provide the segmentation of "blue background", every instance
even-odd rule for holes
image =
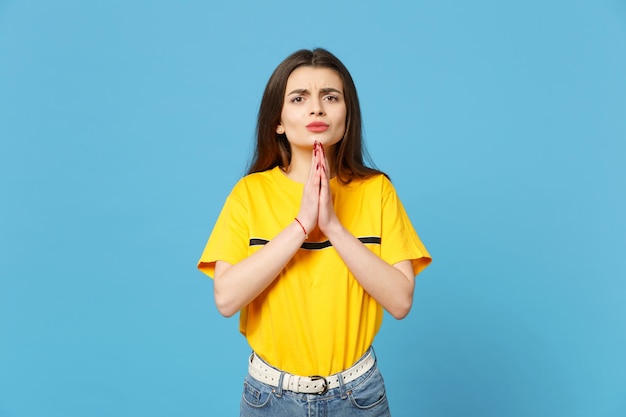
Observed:
[[[390,174],[415,226],[436,260],[418,279],[413,310],[403,322],[387,317],[376,344],[394,416],[593,416],[626,416],[626,74],[626,2],[605,0],[499,2],[494,0],[295,2],[20,1],[0,0],[0,417],[236,416],[249,347],[237,331],[237,319],[222,319],[214,306],[211,281],[194,268],[223,202],[249,160],[258,106],[267,78],[278,63],[296,49],[324,46],[339,56],[351,70],[361,97],[367,144],[376,164]]]

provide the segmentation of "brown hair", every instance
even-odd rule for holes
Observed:
[[[267,170],[279,166],[286,169],[289,165],[291,157],[290,145],[285,135],[276,133],[276,128],[279,124],[281,115],[287,81],[291,73],[298,67],[306,66],[330,68],[338,73],[344,83],[344,94],[346,106],[346,127],[344,136],[335,146],[333,166],[336,170],[338,179],[343,183],[347,183],[356,178],[364,178],[377,174],[383,174],[379,170],[366,166],[364,162],[364,156],[370,161],[362,142],[362,125],[360,108],[356,88],[350,74],[341,61],[328,51],[319,48],[312,50],[299,50],[288,57],[275,69],[266,86],[259,109],[256,133],[256,146],[253,158],[248,169],[248,174]]]

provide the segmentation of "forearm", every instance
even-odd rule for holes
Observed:
[[[402,319],[408,314],[412,306],[414,286],[414,279],[411,261],[405,261],[394,266],[387,263],[369,249],[340,224],[337,224],[326,234],[336,250],[355,278],[364,289],[396,319]]]
[[[271,284],[285,266],[299,249],[304,240],[304,234],[300,226],[294,221],[258,251],[234,265],[219,261],[216,264],[214,280],[214,291],[217,308],[223,316],[230,317],[253,300]]]

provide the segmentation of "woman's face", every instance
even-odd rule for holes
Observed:
[[[295,69],[290,75],[287,82],[280,122],[275,131],[280,134],[284,133],[292,147],[311,149],[315,141],[321,142],[325,148],[329,149],[343,138],[346,127],[346,106],[343,91],[343,83],[339,75],[332,69],[320,67],[304,66]]]

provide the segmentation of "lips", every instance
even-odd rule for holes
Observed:
[[[323,122],[315,121],[317,122],[312,122],[307,125],[306,127],[309,131],[313,132],[318,133],[326,131],[329,127],[329,125]]]

